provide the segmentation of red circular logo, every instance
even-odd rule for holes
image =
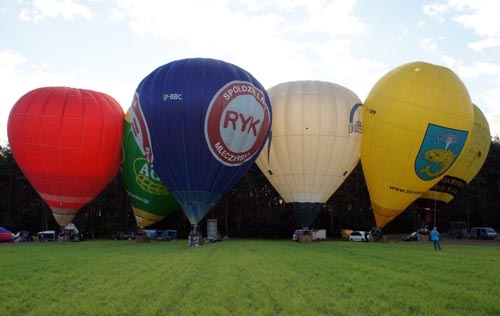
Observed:
[[[254,156],[265,141],[270,127],[270,110],[265,98],[265,94],[251,83],[246,81],[233,81],[228,83],[218,91],[212,99],[205,118],[205,135],[207,143],[213,155],[222,163],[229,166],[237,166],[242,164]]]

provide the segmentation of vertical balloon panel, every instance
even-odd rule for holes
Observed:
[[[54,217],[61,227],[72,221],[78,210],[92,200],[108,185],[118,172],[120,161],[120,147],[123,129],[123,111],[118,103],[110,96],[96,91],[63,87],[46,87],[30,91],[17,101],[10,113],[8,123],[8,132],[9,142],[16,161],[30,183],[52,210]]]
[[[234,65],[215,59],[194,58],[175,61],[158,68],[142,80],[137,89],[131,116],[132,124],[135,128],[135,136],[143,151],[164,183],[176,198],[191,223],[196,225],[214,204],[242,178],[254,162],[268,135],[271,122],[271,109],[268,96],[261,84],[248,72]]]
[[[478,107],[473,104],[474,116],[474,125],[470,135],[470,139],[464,147],[463,152],[449,171],[438,183],[420,197],[420,199],[425,199],[436,200],[448,203],[458,194],[465,189],[478,173],[482,167],[487,157],[490,148],[491,140],[489,125],[487,119]]]
[[[461,153],[473,124],[473,111],[469,95],[465,86],[457,76],[447,68],[422,62],[412,62],[396,68],[381,78],[371,90],[364,104],[363,125],[363,137],[361,153],[361,161],[371,200],[377,227],[383,227],[403,211],[412,202],[428,190],[443,177]]]
[[[359,98],[349,89],[333,83],[318,81],[293,81],[279,84],[268,90],[273,107],[272,136],[255,162],[273,186],[294,211],[301,226],[308,227],[314,220],[322,204],[327,201],[349,175],[359,161],[361,141],[361,114]]]
[[[138,145],[133,134],[130,121],[131,107],[125,115],[124,134],[122,146],[121,176],[129,198],[136,221],[138,227],[144,228],[162,220],[169,214],[180,208],[174,196],[170,193],[146,159]]]

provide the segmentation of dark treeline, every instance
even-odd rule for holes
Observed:
[[[298,225],[292,213],[258,168],[254,166],[242,180],[222,199],[213,208],[200,223],[200,229],[202,233],[206,231],[206,219],[217,218],[219,233],[233,237],[279,238],[289,238]],[[490,226],[500,230],[500,139],[496,136],[492,141],[490,151],[484,166],[468,187],[447,204],[437,201],[417,200],[383,229],[389,233],[403,233],[419,227],[424,223],[434,225],[434,219],[442,231],[446,231],[450,221],[465,221],[470,226]],[[30,185],[18,167],[8,146],[0,146],[0,225],[14,232],[21,230],[36,231],[59,228],[52,216],[51,211]],[[324,206],[313,224],[313,228],[325,228],[330,237],[339,236],[341,228],[370,230],[374,225],[369,196],[360,163],[352,173]],[[74,222],[90,238],[108,238],[118,230],[136,230],[135,219],[119,174],[110,185],[94,200],[78,212]],[[182,211],[178,210],[150,228],[157,229],[177,229],[180,237],[187,236],[190,226]]]

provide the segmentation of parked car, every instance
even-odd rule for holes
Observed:
[[[177,240],[177,230],[163,230],[160,234],[156,239],[160,241],[170,241]]]
[[[472,229],[471,227],[470,238],[473,239],[496,239],[497,237],[497,233],[493,228],[489,227],[473,227]]]
[[[32,231],[19,231],[16,235],[16,241],[19,242],[32,242],[33,240],[33,234],[30,232]]]
[[[312,231],[308,229],[299,229],[295,230],[292,236],[292,240],[295,241],[299,242],[304,241],[312,241]]]
[[[402,238],[403,241],[419,241],[421,238],[420,233],[419,235],[418,231],[415,231],[403,237]]]
[[[369,232],[363,231],[354,231],[350,234],[349,239],[349,241],[358,241],[367,242],[370,240],[370,236]]]
[[[463,239],[467,238],[468,235],[466,222],[462,221],[458,221],[460,222],[450,222],[450,228],[448,232],[448,236],[451,238],[458,239]]]
[[[131,240],[135,239],[136,235],[137,234],[133,231],[120,231],[118,232],[111,237],[115,240]]]
[[[47,231],[42,231],[38,232],[37,239],[38,241],[43,242],[53,241],[57,241],[57,235],[55,231],[56,230],[45,230]]]
[[[421,227],[416,231],[420,234],[423,235],[427,235],[429,234],[429,230],[427,226],[428,225],[425,225]]]

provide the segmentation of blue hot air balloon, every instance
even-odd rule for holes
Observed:
[[[269,134],[271,122],[271,108],[269,98],[264,88],[251,74],[235,65],[220,60],[200,58],[191,58],[174,61],[159,67],[141,81],[137,89],[132,103],[131,122],[134,135],[144,154],[160,178],[182,207],[190,223],[195,227],[206,214],[247,172],[259,154]]]

